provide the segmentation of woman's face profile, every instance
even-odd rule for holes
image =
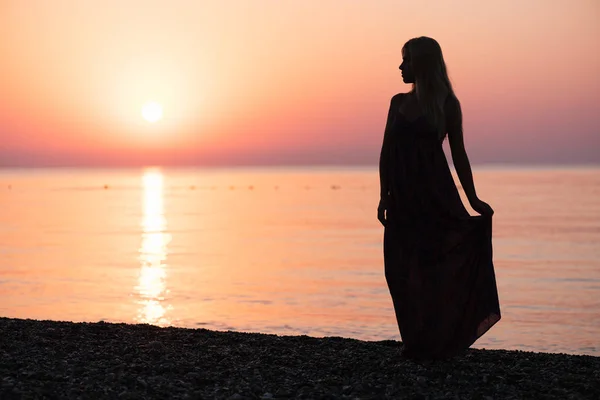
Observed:
[[[414,71],[413,70],[411,61],[410,56],[406,51],[404,55],[403,53],[403,60],[399,68],[401,70],[402,74],[403,81],[408,84],[415,83]]]

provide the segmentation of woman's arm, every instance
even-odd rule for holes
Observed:
[[[390,129],[394,119],[396,109],[398,106],[398,100],[402,94],[394,95],[391,100],[384,132],[384,136],[380,156],[379,165],[380,187],[380,194],[381,200],[389,195],[389,180],[388,173],[389,153]]]
[[[452,157],[453,163],[460,181],[468,200],[471,205],[475,204],[478,200],[475,189],[470,163],[464,145],[461,108],[458,100],[454,97],[448,100],[446,107],[446,120],[448,136]]]

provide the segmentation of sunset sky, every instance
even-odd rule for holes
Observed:
[[[547,164],[562,163],[600,163],[600,2],[596,0],[516,0],[496,1],[462,0],[451,1],[351,0],[288,1],[262,0],[190,1],[109,0],[0,0],[0,166],[92,165],[109,166],[140,165],[353,164],[376,165],[389,101],[394,93],[410,90],[399,78],[400,49],[407,39],[423,35],[434,37],[441,44],[455,90],[463,106],[466,144],[472,163]],[[142,107],[151,100],[162,106],[163,118],[151,123],[142,117]]]

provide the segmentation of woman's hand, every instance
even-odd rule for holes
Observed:
[[[387,221],[387,211],[389,206],[389,202],[386,198],[382,197],[380,200],[377,211],[377,218],[383,226],[385,226]]]
[[[490,205],[483,201],[479,199],[474,199],[474,200],[470,202],[470,204],[473,209],[474,210],[480,214],[484,216],[492,216],[494,213],[494,211]]]

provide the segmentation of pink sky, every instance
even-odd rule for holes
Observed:
[[[265,1],[152,1],[2,0],[0,8],[0,166],[31,165],[268,164],[376,164],[390,96],[410,88],[402,83],[398,69],[402,44],[411,37],[425,35],[436,38],[442,46],[455,89],[463,105],[466,147],[473,163],[600,163],[600,3],[594,0],[421,1]],[[141,106],[152,99],[164,107],[164,119],[151,125],[141,117]]]

